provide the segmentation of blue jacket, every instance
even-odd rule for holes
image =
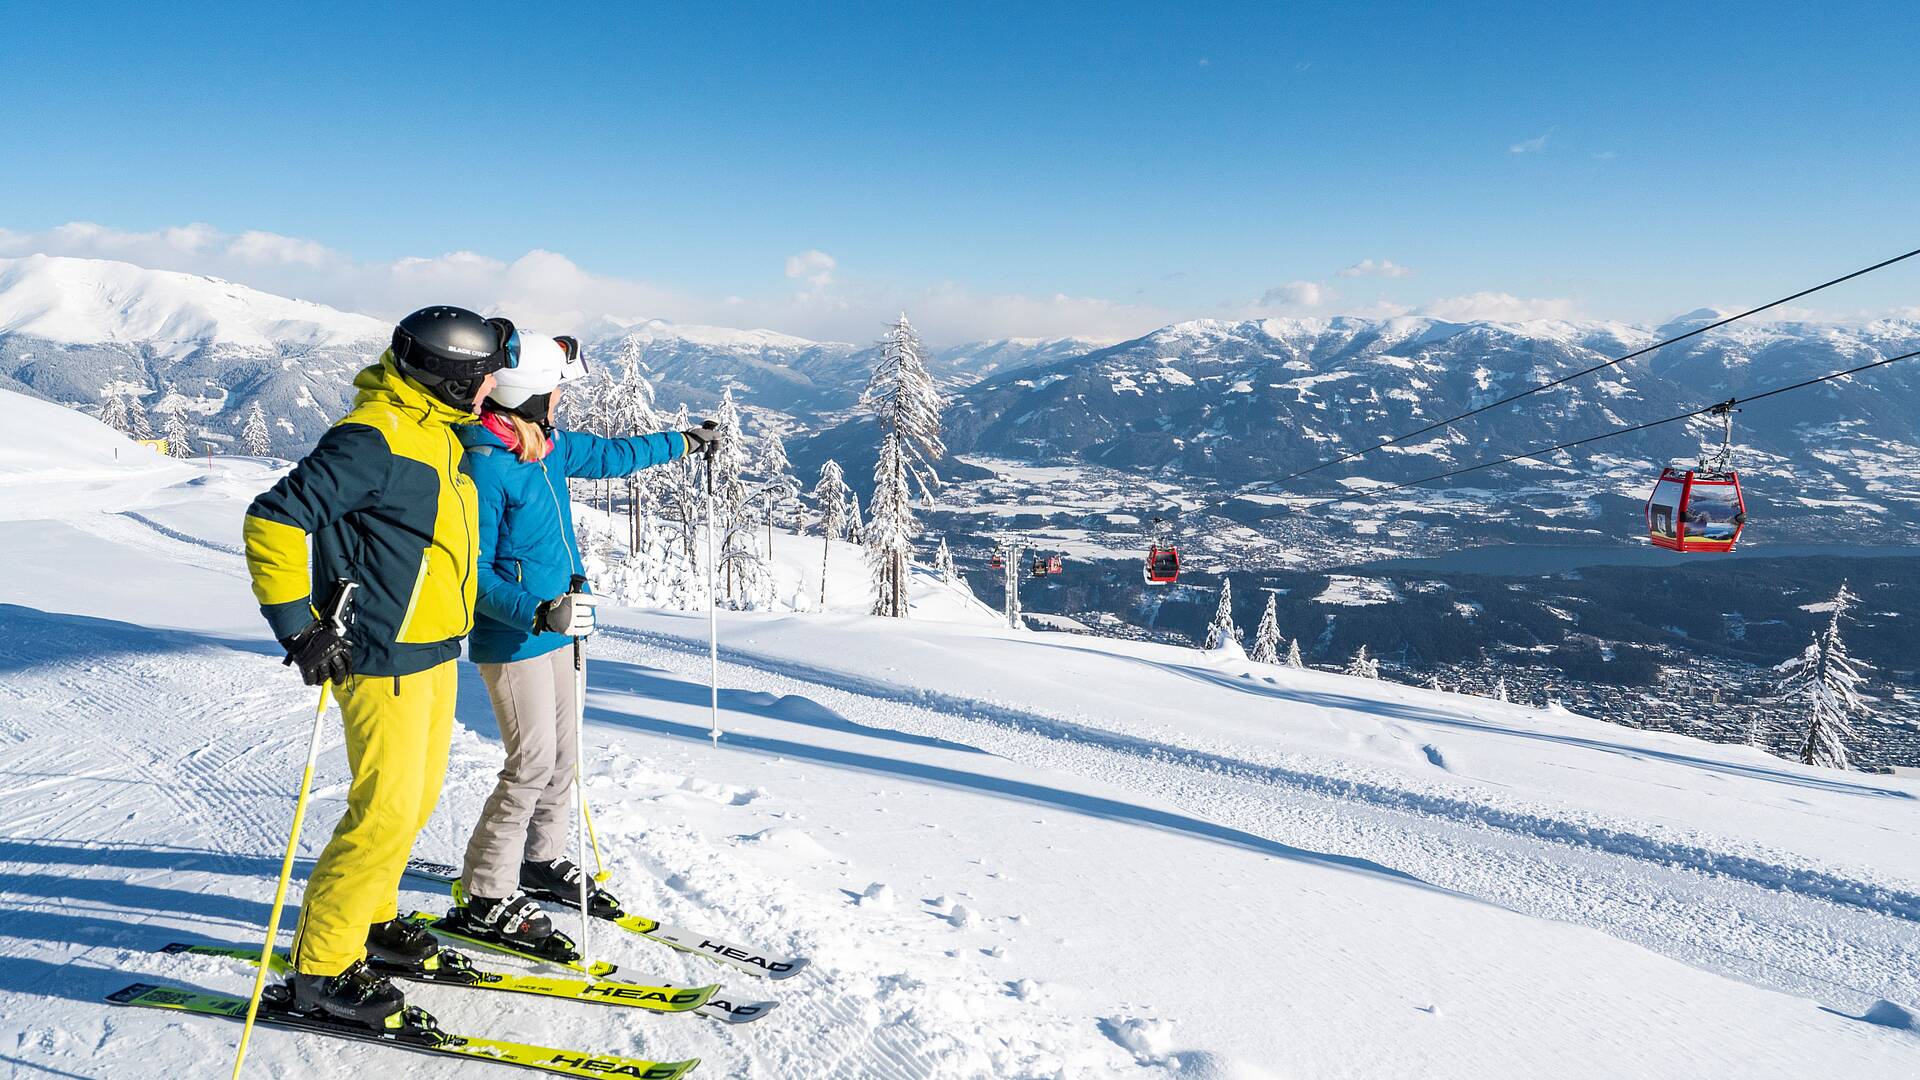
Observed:
[[[532,629],[538,604],[566,592],[572,576],[583,571],[574,535],[566,478],[616,478],[684,455],[686,439],[676,431],[612,440],[574,431],[553,431],[551,451],[541,462],[521,462],[494,433],[477,423],[455,429],[466,450],[463,463],[478,492],[478,584],[475,623],[468,641],[468,659],[478,663],[503,663],[539,656],[570,644],[571,637],[549,632],[536,634]]]

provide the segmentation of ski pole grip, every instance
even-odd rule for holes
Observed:
[[[342,636],[346,633],[346,619],[351,603],[353,593],[359,587],[357,583],[344,578],[336,579],[335,589],[322,616],[325,622],[332,627],[335,633]]]
[[[585,592],[588,579],[584,576],[580,574],[574,574],[570,577],[569,592],[574,593],[581,593]]]

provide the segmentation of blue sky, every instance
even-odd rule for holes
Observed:
[[[12,9],[0,42],[0,127],[13,162],[0,172],[0,255],[47,249],[195,270],[379,314],[426,299],[524,305],[560,318],[649,315],[864,340],[890,308],[907,307],[937,340],[1020,334],[1131,334],[1176,318],[1416,310],[1452,315],[1579,315],[1651,321],[1695,306],[1749,303],[1920,244],[1920,98],[1907,82],[1920,39],[1916,5],[1226,5],[835,5],[829,14],[774,5],[469,5],[452,10],[309,3],[297,15],[260,6],[176,4]],[[1857,318],[1920,305],[1920,268],[1902,269],[1820,301],[1819,313]]]

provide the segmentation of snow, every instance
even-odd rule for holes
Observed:
[[[16,334],[69,344],[143,343],[166,355],[182,354],[209,343],[268,349],[289,345],[348,345],[382,339],[391,333],[391,325],[369,317],[263,292],[220,279],[144,268],[116,261],[37,255],[0,261],[0,335]]]
[[[1401,599],[1399,592],[1391,583],[1383,579],[1364,578],[1347,575],[1330,575],[1325,590],[1315,599],[1317,603],[1345,606],[1366,606],[1396,602]]]
[[[1763,754],[1579,717],[1144,642],[1020,632],[982,620],[935,620],[939,583],[920,583],[907,621],[841,611],[721,614],[720,744],[707,740],[706,614],[609,608],[589,664],[587,787],[616,888],[632,909],[814,959],[808,975],[762,984],[602,928],[595,944],[634,978],[725,980],[729,990],[782,1002],[768,1019],[743,1027],[584,1006],[538,1006],[440,986],[406,988],[448,1026],[586,1049],[705,1059],[697,1076],[994,1077],[1910,1077],[1920,1070],[1914,933],[1920,898],[1920,780],[1811,769]],[[233,1026],[112,1009],[99,997],[137,978],[243,993],[251,977],[240,965],[150,951],[171,940],[248,942],[266,919],[313,703],[260,626],[236,549],[245,500],[276,474],[257,460],[216,458],[214,470],[142,468],[55,500],[24,496],[36,446],[51,469],[79,454],[106,470],[112,444],[90,428],[33,412],[0,483],[0,544],[15,569],[0,584],[0,792],[0,1035],[9,1065],[38,1076],[194,1075],[225,1067]],[[416,853],[455,862],[502,757],[485,692],[466,666],[447,787]],[[341,1076],[389,1070],[429,1079],[500,1072],[266,1030],[253,1041],[252,1076]],[[346,764],[331,720],[301,854],[311,859],[342,806]],[[819,540],[775,544],[779,567],[817,567]],[[431,910],[447,897],[409,878],[401,903]]]

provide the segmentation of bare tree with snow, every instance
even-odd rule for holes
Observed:
[[[1269,598],[1259,625],[1250,659],[1259,663],[1275,664],[1280,661],[1279,646],[1281,639],[1277,618],[1277,594],[1269,592]]]
[[[1241,633],[1233,621],[1232,608],[1232,597],[1230,579],[1223,577],[1218,606],[1212,622],[1208,625],[1204,648],[1209,651],[1223,648],[1230,642],[1237,645],[1241,642]]]
[[[1004,611],[1009,628],[1020,629],[1024,627],[1019,591],[1021,576],[1020,565],[1024,557],[1024,549],[1017,539],[1003,538],[1000,547],[1005,595]]]
[[[250,404],[240,437],[241,445],[249,455],[260,457],[269,457],[272,453],[272,439],[262,408],[257,399]]]
[[[793,476],[791,464],[786,453],[783,441],[777,431],[768,431],[761,439],[755,461],[755,470],[760,480],[759,498],[766,529],[768,559],[773,559],[773,535],[776,521],[787,521],[796,505],[801,486],[799,480]]]
[[[811,493],[819,514],[823,537],[823,553],[820,592],[821,609],[826,609],[828,569],[833,541],[844,536],[850,523],[849,502],[852,492],[845,483],[843,471],[836,461],[828,460],[821,468],[818,480]]]
[[[767,579],[765,564],[755,534],[754,493],[744,478],[747,459],[741,418],[731,384],[725,390],[714,418],[718,428],[719,444],[708,465],[721,533],[720,568],[725,580],[725,595],[730,599],[751,601]]]
[[[1830,604],[1831,616],[1826,628],[1815,632],[1805,651],[1775,668],[1782,677],[1775,694],[1775,701],[1801,703],[1809,726],[1799,754],[1805,764],[1837,769],[1850,768],[1849,739],[1853,738],[1852,717],[1871,713],[1858,687],[1864,680],[1861,663],[1851,657],[1842,638],[1841,623],[1858,599],[1843,582]]]

